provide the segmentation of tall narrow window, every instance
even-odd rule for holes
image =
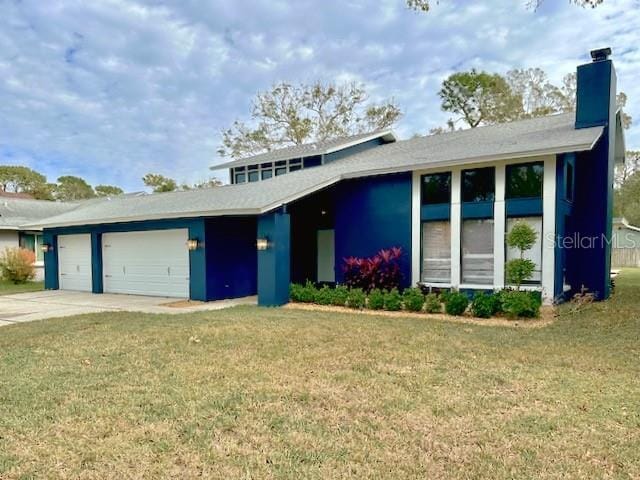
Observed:
[[[462,198],[463,202],[486,202],[493,201],[495,196],[495,170],[492,166],[487,168],[482,168],[462,171]]]
[[[462,283],[469,284],[489,285],[493,284],[494,268],[494,223],[492,219],[471,219],[462,221]]]
[[[449,221],[430,221],[422,223],[422,268],[421,281],[425,283],[443,283],[447,284],[451,282],[451,233]]]
[[[445,173],[431,174],[422,176],[422,187],[421,196],[423,205],[451,203],[451,175],[450,171]]]
[[[536,266],[532,278],[524,282],[526,284],[541,284],[542,268],[542,217],[529,217],[517,218],[513,218],[508,218],[506,224],[507,232],[511,231],[514,225],[519,222],[523,222],[532,227],[537,234],[537,238],[535,243],[531,249],[524,252],[524,258],[528,259],[534,262]],[[520,258],[520,251],[506,246],[506,260],[508,261],[513,259]]]
[[[528,198],[541,197],[543,188],[544,168],[543,162],[507,165],[506,170],[506,199],[521,198]]]

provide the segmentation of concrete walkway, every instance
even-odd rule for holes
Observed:
[[[50,318],[61,317],[90,313],[114,311],[127,311],[147,313],[172,314],[188,313],[211,310],[217,310],[243,304],[256,304],[256,297],[251,297],[203,303],[195,302],[191,303],[177,299],[117,294],[99,294],[54,290],[46,291],[16,294],[0,296],[0,327],[6,325]]]

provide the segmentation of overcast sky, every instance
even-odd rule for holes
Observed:
[[[403,0],[227,0],[136,1],[132,0],[0,0],[0,164],[25,164],[46,174],[51,181],[63,174],[84,176],[91,184],[110,183],[132,190],[142,189],[141,175],[153,170],[184,182],[208,178],[210,165],[221,162],[216,153],[221,129],[247,116],[254,94],[276,82],[357,80],[365,84],[373,99],[393,97],[405,113],[396,130],[402,139],[443,124],[449,116],[441,111],[437,93],[442,80],[452,72],[473,67],[503,73],[515,67],[542,67],[554,82],[589,59],[589,49],[612,46],[620,88],[630,96],[627,111],[638,121],[627,133],[627,148],[640,148],[640,0],[605,0],[605,5],[594,10],[576,7],[563,0],[548,0],[538,12],[526,8],[526,0],[442,0],[428,14],[406,10]]]

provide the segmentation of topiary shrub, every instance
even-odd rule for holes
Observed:
[[[532,292],[513,290],[504,290],[501,294],[502,311],[510,318],[536,318],[540,315],[541,300],[537,292]]]
[[[324,284],[320,289],[316,291],[315,298],[315,303],[322,305],[331,305],[333,300],[333,294],[334,290],[328,286]]]
[[[403,293],[403,300],[404,308],[409,311],[414,312],[418,312],[422,311],[424,303],[424,296],[421,290],[417,288],[406,288]]]
[[[425,298],[424,308],[427,313],[442,313],[442,304],[440,299],[438,295],[434,293],[428,293]]]
[[[392,311],[398,311],[402,309],[402,297],[397,288],[394,288],[384,294],[384,306],[385,310]]]
[[[34,265],[35,259],[35,254],[27,249],[17,248],[6,248],[0,256],[0,273],[3,278],[16,284],[25,283],[35,278],[35,269]]]
[[[343,285],[337,285],[333,291],[333,295],[331,303],[336,306],[345,306],[347,302],[349,291],[347,287]]]
[[[374,310],[380,310],[384,308],[384,299],[385,297],[383,292],[379,289],[373,289],[369,294],[368,299],[368,303],[367,305],[369,309]]]
[[[366,296],[363,290],[359,288],[352,288],[354,289],[349,289],[348,294],[347,301],[346,305],[350,308],[356,309],[360,309],[364,308],[366,301]]]
[[[505,269],[505,274],[507,282],[516,285],[516,290],[520,290],[521,284],[532,277],[536,267],[535,263],[532,260],[524,258],[524,252],[531,249],[537,240],[537,234],[531,226],[523,222],[517,222],[508,234],[506,241],[507,245],[512,248],[518,249],[520,253],[520,258],[514,259],[507,262]]]
[[[496,314],[500,307],[500,299],[494,294],[477,291],[474,295],[470,308],[473,315],[479,318],[488,318]]]
[[[467,308],[469,303],[468,297],[464,294],[459,292],[450,292],[446,295],[445,306],[445,312],[450,315],[458,316],[463,315]]]

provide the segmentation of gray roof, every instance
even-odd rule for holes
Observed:
[[[261,163],[301,158],[310,156],[323,155],[366,142],[374,139],[381,138],[387,142],[392,142],[396,141],[396,137],[391,130],[381,130],[318,142],[291,146],[236,160],[212,166],[210,170],[217,170]]]
[[[266,212],[344,179],[380,174],[527,157],[590,150],[603,132],[602,126],[575,130],[573,113],[557,115],[424,137],[419,137],[379,146],[325,165],[301,170],[258,182],[232,185],[182,192],[175,192],[133,197],[115,197],[107,201],[89,204],[38,223],[49,227],[153,219],[230,215],[252,215]]]
[[[4,229],[19,230],[22,225],[34,223],[40,220],[67,212],[79,206],[79,203],[67,203],[20,198],[0,197],[0,229]]]

